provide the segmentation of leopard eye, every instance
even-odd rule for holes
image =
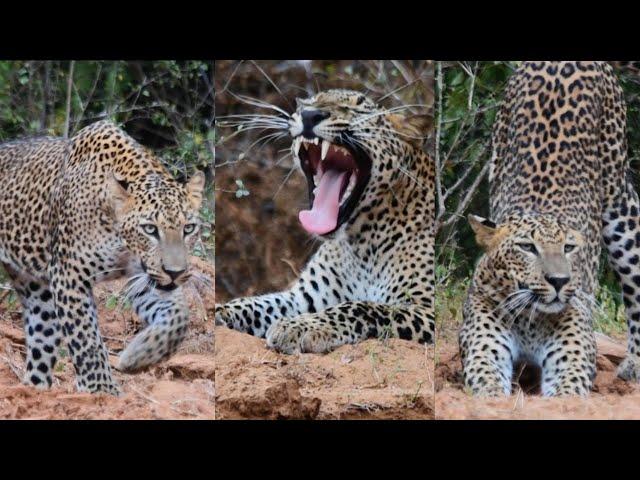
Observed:
[[[151,236],[158,237],[158,230],[156,226],[152,224],[144,224],[141,226],[144,233]]]
[[[537,254],[537,250],[534,244],[533,243],[523,242],[524,243],[519,243],[517,244],[519,248],[526,252],[530,253]]]
[[[189,223],[191,224],[186,224],[183,229],[185,235],[188,235],[192,233],[196,230],[197,225],[194,223]]]
[[[577,246],[573,244],[566,244],[564,247],[564,251],[565,253],[569,253],[573,251],[574,251]]]

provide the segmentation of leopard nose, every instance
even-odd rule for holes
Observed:
[[[164,267],[163,266],[163,271],[174,281],[186,272],[186,270],[185,269],[179,270],[168,270]]]
[[[316,136],[313,131],[313,128],[317,125],[323,120],[329,117],[329,113],[319,110],[302,110],[301,116],[303,127],[303,136],[310,139]]]
[[[570,279],[569,276],[563,275],[545,275],[545,280],[555,288],[556,292],[560,291],[562,287],[568,283]]]

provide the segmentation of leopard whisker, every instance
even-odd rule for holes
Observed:
[[[232,91],[227,92],[233,97],[242,102],[255,107],[259,108],[263,108],[273,110],[279,112],[287,118],[291,118],[291,115],[284,110],[274,105],[260,100],[255,98],[233,93]]]
[[[515,321],[525,309],[529,307],[530,303],[537,298],[531,292],[524,290],[517,298],[520,300],[514,302],[508,306],[510,311],[511,319],[510,328]]]
[[[388,132],[400,136],[412,139],[420,140],[424,140],[423,136],[412,135],[389,128],[383,127],[374,126],[368,127],[361,127],[363,126],[352,129],[355,135],[359,135],[362,133],[366,134],[372,132]],[[391,136],[388,138],[392,138]]]
[[[409,105],[404,105],[365,115],[357,119],[353,122],[353,126],[363,122],[381,115],[385,115],[413,108],[421,108],[430,109],[431,107],[430,105],[422,104],[407,104]]]
[[[272,142],[276,141],[287,136],[288,133],[279,132],[274,133],[263,136],[253,143],[250,148],[254,146],[258,146],[261,148]],[[262,145],[259,144],[262,143]]]
[[[403,167],[399,165],[398,170],[405,175],[417,185],[424,189],[428,189],[429,187],[423,183]]]
[[[145,293],[151,285],[151,281],[149,275],[144,272],[141,272],[130,277],[125,286],[119,295],[120,300],[118,304],[121,308],[126,301],[132,301],[137,297]]]
[[[534,299],[530,309],[527,326],[527,329],[530,330],[531,326],[531,322],[532,322],[535,316],[536,312],[536,308],[538,304],[538,300]]]
[[[489,314],[494,313],[499,310],[507,310],[515,308],[530,295],[530,291],[527,289],[521,289],[516,291],[515,291],[505,297]]]
[[[290,150],[287,154],[279,158],[275,163],[276,166],[278,166],[286,159],[293,156]]]
[[[289,126],[287,122],[269,121],[262,119],[247,119],[245,120],[219,121],[218,124],[220,127],[231,128],[236,127],[240,127],[243,131],[261,127],[268,128],[275,128],[279,129],[288,130]]]
[[[210,288],[213,282],[210,276],[201,272],[197,271],[193,271],[192,274],[187,283],[191,283],[198,287],[205,288]]]
[[[97,272],[90,276],[91,279],[95,279],[97,276],[118,271],[123,271],[127,269],[123,267],[124,268],[117,268],[106,270],[102,270]]]
[[[578,297],[574,296],[569,300],[569,304],[573,306],[577,310],[586,316],[586,317],[590,318],[592,313],[591,309],[586,306]]]
[[[533,301],[535,301],[535,296],[528,294],[522,294],[524,297],[524,301],[520,305],[511,315],[511,321],[509,324],[509,328],[511,328],[517,319],[524,310],[528,308]]]
[[[604,313],[604,307],[597,299],[594,295],[588,294],[581,289],[576,291],[575,295],[582,300],[586,301],[600,313]]]
[[[279,115],[260,114],[252,113],[243,113],[239,114],[235,114],[223,115],[216,117],[216,120],[221,120],[239,118],[255,118],[268,119],[272,119],[283,122],[286,122],[286,119]]]
[[[294,163],[292,166],[289,171],[280,184],[274,194],[272,198],[273,200],[276,197],[287,182],[291,176],[295,171],[296,171],[297,167]]]
[[[275,133],[268,134],[259,138],[247,147],[243,152],[245,155],[255,147],[259,145],[261,141],[264,143],[258,147],[263,149],[268,143],[276,141],[287,136],[289,133],[279,132]]]

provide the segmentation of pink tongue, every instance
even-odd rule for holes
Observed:
[[[299,212],[299,219],[303,226],[308,232],[322,235],[335,229],[337,225],[339,207],[340,193],[344,177],[347,173],[334,170],[328,170],[323,174],[315,196],[312,209]]]

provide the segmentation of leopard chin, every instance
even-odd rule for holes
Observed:
[[[567,303],[561,301],[556,299],[550,303],[544,303],[540,302],[536,303],[534,308],[539,311],[543,313],[552,314],[556,314],[561,312],[565,310],[567,306]]]

